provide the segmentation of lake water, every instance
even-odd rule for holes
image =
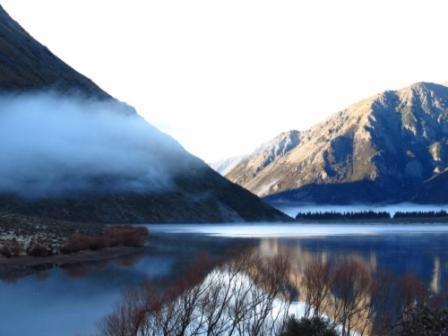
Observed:
[[[410,273],[419,277],[432,291],[437,292],[448,279],[448,226],[438,225],[326,225],[272,224],[250,225],[148,225],[152,235],[150,242],[151,249],[143,254],[105,262],[51,269],[20,278],[0,280],[0,336],[29,335],[39,336],[66,335],[94,335],[100,320],[114,309],[119,302],[123,291],[130,286],[137,285],[149,277],[166,284],[174,281],[184,273],[193,271],[188,268],[197,254],[225,255],[229,252],[243,246],[253,249],[263,256],[287,253],[293,262],[302,263],[316,256],[325,256],[329,258],[354,258],[364,263],[374,270],[385,270],[400,274]]]

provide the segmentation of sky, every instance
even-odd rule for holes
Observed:
[[[134,106],[149,122],[179,140],[186,149],[208,162],[247,153],[283,131],[307,128],[356,101],[387,89],[397,89],[419,81],[448,82],[448,63],[447,22],[448,4],[447,0],[338,0],[289,1],[239,0],[166,0],[160,1],[124,0],[0,0],[1,4],[25,29],[67,63],[93,80],[110,94]]]

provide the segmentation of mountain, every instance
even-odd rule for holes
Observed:
[[[270,141],[265,143],[258,148],[249,156],[248,156],[237,165],[229,172],[225,175],[230,179],[234,179],[236,183],[245,185],[245,187],[249,189],[253,188],[255,192],[263,196],[266,194],[267,190],[263,189],[268,185],[257,185],[252,183],[254,179],[261,172],[269,166],[284,157],[292,150],[297,147],[301,140],[301,135],[299,131],[294,130],[282,133]]]
[[[286,216],[266,204],[257,197],[239,186],[230,182],[215,172],[199,159],[189,154],[176,142],[166,135],[154,129],[154,137],[161,139],[175,149],[170,153],[161,153],[160,157],[155,157],[155,162],[171,159],[170,166],[188,167],[173,175],[171,188],[162,191],[154,192],[151,187],[139,186],[139,190],[106,189],[114,183],[115,175],[92,177],[97,183],[102,185],[101,191],[67,192],[61,195],[48,195],[37,198],[27,198],[13,193],[3,192],[0,197],[0,212],[11,212],[24,215],[83,222],[124,223],[207,222],[243,221],[288,220]],[[73,96],[91,101],[105,101],[120,104],[89,79],[77,72],[59,59],[46,48],[35,40],[0,7],[0,93],[14,95],[50,91],[68,99]],[[79,154],[90,149],[82,138],[71,139],[70,148],[79,144]],[[62,182],[72,181],[75,185],[77,176],[67,175]],[[98,162],[98,166],[107,168],[109,162]],[[64,161],[55,167],[55,171],[63,167]],[[45,170],[40,172],[44,176],[53,172]],[[40,155],[40,163],[45,160],[46,155]],[[86,166],[81,169],[87,171],[91,168]],[[30,139],[30,145],[37,139]],[[120,134],[119,127],[114,133]],[[25,139],[25,134],[17,134]],[[147,166],[148,171],[155,168]],[[33,169],[28,167],[19,167],[25,169]],[[34,172],[40,173],[37,167]]]
[[[245,158],[244,154],[241,156],[236,156],[219,161],[215,162],[209,164],[212,169],[213,169],[220,174],[224,176],[229,172]]]
[[[211,164],[211,167],[224,176],[233,171],[235,175],[242,174],[254,174],[265,167],[278,158],[285,155],[299,144],[300,140],[300,132],[295,130],[282,133],[270,141],[265,143],[255,150],[250,156],[250,165],[245,167],[247,169],[240,171],[235,171],[234,168],[247,159],[249,155],[238,156],[230,158]]]
[[[263,161],[257,151],[238,164],[225,176],[234,182],[271,201],[317,202],[323,203],[376,202],[405,200],[411,197],[424,181],[448,168],[448,87],[437,84],[420,82],[397,91],[387,91],[358,102],[339,112],[326,121],[300,133],[298,143],[282,155],[275,156],[272,160]],[[280,136],[270,143],[274,146],[282,144]]]
[[[417,203],[438,204],[448,204],[448,192],[447,194],[448,186],[448,170],[446,170],[436,175],[427,180],[418,188],[416,194],[412,197],[412,201]]]
[[[2,91],[57,89],[65,91],[75,91],[89,96],[93,95],[107,99],[110,96],[102,90],[94,83],[89,79],[77,72],[54,55],[47,48],[36,41],[16,22],[12,19],[4,9],[0,5],[0,87]]]

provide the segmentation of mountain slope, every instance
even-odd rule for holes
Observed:
[[[288,219],[283,214],[267,205],[251,193],[225,179],[211,169],[202,161],[186,152],[180,145],[168,136],[154,129],[155,136],[170,144],[176,150],[171,153],[162,154],[157,160],[172,160],[168,164],[175,166],[185,162],[188,168],[173,174],[170,188],[162,191],[154,192],[151,187],[139,186],[138,190],[102,189],[100,193],[95,190],[80,192],[67,192],[62,195],[49,195],[36,198],[26,198],[9,192],[2,192],[0,196],[0,212],[10,212],[65,220],[112,223],[187,222],[207,222],[281,220]],[[74,95],[76,99],[105,100],[119,104],[90,80],[78,73],[60,60],[23,30],[0,6],[0,92],[3,96],[7,93],[18,94],[47,91],[57,92],[65,99],[69,100]],[[115,176],[93,176],[93,180],[105,187],[113,183]],[[74,143],[82,145],[82,139],[74,139]],[[85,166],[81,169],[88,172],[91,167]],[[103,166],[107,166],[108,162],[100,162]],[[43,176],[49,172],[42,171]],[[67,179],[74,178],[68,174]]]
[[[211,163],[210,162],[210,167],[220,174],[224,176],[229,172],[245,158],[245,156],[235,156],[230,158],[229,158],[219,161]]]
[[[2,91],[27,90],[40,89],[60,89],[66,91],[75,91],[89,96],[93,95],[105,98],[109,96],[89,79],[83,76],[70,67],[50,52],[47,48],[36,41],[16,22],[10,17],[4,9],[0,6],[0,87]]]
[[[263,144],[250,154],[250,159],[248,159],[248,155],[234,157],[226,159],[216,163],[211,164],[211,167],[221,174],[225,176],[232,171],[240,178],[244,179],[244,177],[239,174],[245,174],[251,176],[282,156],[286,155],[290,151],[300,143],[300,132],[296,130],[292,130],[280,134],[270,141]],[[239,165],[243,162],[249,165]],[[238,166],[238,172],[233,170]]]
[[[418,83],[398,91],[387,91],[354,104],[322,123],[315,126],[301,134],[299,144],[285,155],[280,157],[266,165],[257,165],[258,159],[256,153],[247,158],[226,175],[229,179],[270,200],[281,199],[297,201],[338,202],[374,202],[407,199],[421,183],[448,166],[448,88],[442,85],[427,83]]]
[[[424,182],[417,190],[417,191],[411,200],[416,203],[439,204],[448,204],[448,170],[447,170],[432,177]]]
[[[295,148],[297,147],[301,140],[301,133],[293,129],[293,131],[285,132],[279,135],[270,141],[262,145],[258,148],[249,156],[244,159],[229,172],[225,175],[231,180],[234,180],[236,183],[244,185],[248,188],[254,188],[255,192],[263,196],[267,193],[265,192],[270,189],[273,184],[273,191],[276,188],[274,179],[267,184],[259,184],[253,183],[260,174],[272,164],[279,161],[283,158]]]

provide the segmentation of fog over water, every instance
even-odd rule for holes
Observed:
[[[22,196],[31,197],[57,196],[64,193],[111,191],[159,191],[170,187],[174,175],[186,167],[189,163],[182,147],[173,139],[154,128],[138,115],[134,109],[123,103],[112,100],[89,100],[74,95],[62,96],[52,92],[45,93],[5,95],[0,96],[0,192],[17,194]]]
[[[423,234],[440,233],[444,233],[448,234],[448,225],[424,224],[401,225],[397,224],[387,225],[378,225],[355,223],[346,225],[337,223],[333,224],[299,224],[293,223],[291,224],[273,223],[241,224],[230,223],[226,224],[200,225],[176,224],[172,225],[166,224],[148,226],[152,233],[179,234],[195,234],[213,237],[244,238],[322,238],[336,236],[352,236],[350,237],[365,236],[396,235],[405,236],[417,236]]]

